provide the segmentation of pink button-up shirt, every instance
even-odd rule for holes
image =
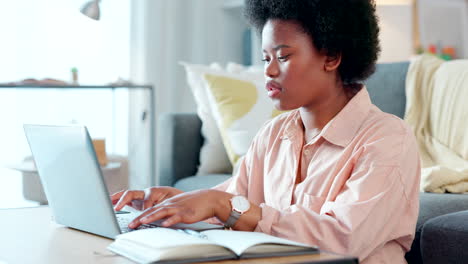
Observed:
[[[408,127],[401,119],[383,112],[371,103],[367,90],[363,88],[323,129],[320,134],[309,142],[304,142],[304,134],[301,117],[298,110],[283,114],[269,122],[259,131],[240,165],[238,172],[234,177],[214,188],[232,193],[246,196],[251,203],[258,205],[262,208],[262,216],[255,230],[276,236],[318,246],[324,250],[359,257],[361,263],[405,263],[404,254],[410,249],[414,236],[419,204],[420,161],[414,136]],[[298,173],[303,182],[295,184]]]

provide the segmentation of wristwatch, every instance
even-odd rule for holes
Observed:
[[[241,215],[248,211],[250,208],[250,202],[243,196],[235,196],[230,199],[230,201],[232,209],[231,213],[229,217],[223,226],[227,229],[229,229],[233,227]]]

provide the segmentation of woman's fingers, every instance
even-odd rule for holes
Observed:
[[[144,190],[132,191],[122,191],[112,194],[111,197],[112,204],[115,205],[115,210],[120,210],[124,205],[129,205],[139,210],[145,210],[167,199],[179,195],[184,192],[174,188],[165,186],[167,187],[154,187],[148,188]],[[133,199],[133,202],[129,201]]]
[[[117,192],[111,195],[111,200],[113,205],[115,205],[123,194],[125,193],[125,190],[123,190],[118,192]]]
[[[142,210],[145,210],[152,207],[153,205],[153,201],[149,199],[145,200],[144,199]]]
[[[132,206],[138,210],[145,210],[151,207],[156,204],[160,203],[168,197],[170,190],[169,188],[152,187],[144,190],[127,190],[121,191],[111,195],[111,200],[115,210],[120,210],[126,205]]]
[[[133,200],[143,200],[145,197],[145,192],[140,190],[128,190],[121,194],[120,198],[114,207],[114,210],[118,211],[122,209],[125,205],[127,205],[131,204]]]
[[[191,223],[195,221],[190,221],[188,214],[182,211],[167,218],[161,225],[164,227],[168,227],[182,222],[185,223]]]
[[[153,188],[149,188],[145,189],[145,196],[143,204],[143,210],[145,210],[151,207],[157,203],[158,203],[158,197],[163,196],[162,192],[156,188],[152,187]]]
[[[167,227],[181,222],[186,223],[192,223],[206,219],[215,216],[216,196],[214,195],[218,193],[211,190],[199,191],[184,193],[170,192],[173,190],[163,188],[151,189],[139,192],[138,194],[140,199],[143,199],[143,206],[147,209],[139,216],[134,219],[129,225],[129,227],[134,229],[142,224],[147,224],[158,220],[165,219],[163,226]],[[123,194],[117,205],[123,204],[127,201],[126,198],[130,194]]]
[[[170,207],[166,207],[160,208],[154,207],[147,210],[133,220],[128,226],[133,229],[141,225],[142,224],[146,224],[165,218],[174,214],[178,212],[179,210],[178,208]]]

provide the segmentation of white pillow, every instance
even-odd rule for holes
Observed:
[[[277,110],[267,95],[265,88],[265,82],[263,71],[256,67],[243,67],[239,65],[232,64],[228,64],[227,69],[231,72],[215,70],[207,71],[203,74],[206,85],[210,108],[215,119],[228,155],[232,164],[236,165],[237,161],[246,153],[254,137],[265,122],[282,112]]]
[[[202,122],[202,134],[205,139],[200,155],[200,164],[197,175],[216,173],[230,173],[239,160],[247,151],[254,137],[263,124],[268,120],[282,112],[275,109],[265,90],[265,80],[262,67],[254,66],[247,67],[234,63],[228,63],[225,70],[218,64],[214,63],[209,66],[193,64],[183,62],[187,75],[187,79],[197,104],[197,112]]]
[[[226,71],[233,74],[238,74],[241,76],[246,77],[253,78],[256,80],[264,81],[264,70],[262,66],[256,66],[258,65],[250,66],[244,66],[233,62],[229,62],[226,66]]]
[[[204,73],[216,70],[216,72],[223,71],[219,64],[214,63],[209,66],[191,64],[183,62],[180,63],[186,68],[187,80],[193,94],[197,107],[197,113],[202,122],[201,133],[204,138],[204,142],[201,148],[199,161],[200,163],[196,175],[218,174],[231,173],[232,171],[232,167],[225,150],[220,134],[213,116],[210,109],[205,86],[205,82],[203,78]]]

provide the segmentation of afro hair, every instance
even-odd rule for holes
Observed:
[[[334,56],[341,55],[341,63],[338,69],[339,76],[345,86],[354,87],[368,78],[375,70],[375,66],[380,50],[378,34],[379,34],[378,20],[376,14],[375,2],[371,0],[246,0],[244,14],[251,24],[260,32],[269,19],[294,20],[301,25],[305,33],[310,36],[315,47],[328,56]]]

